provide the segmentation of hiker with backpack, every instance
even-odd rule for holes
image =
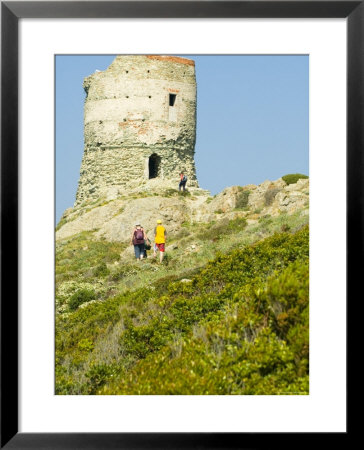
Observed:
[[[184,192],[185,190],[185,186],[187,182],[187,176],[182,172],[181,171],[180,176],[179,191],[181,191],[181,186],[183,189]]]
[[[136,224],[131,237],[131,245],[134,245],[134,250],[136,259],[139,260],[143,259],[145,255],[145,243],[148,239],[144,230],[141,226],[139,222],[138,224]]]
[[[160,263],[162,263],[164,257],[165,251],[166,236],[167,234],[166,229],[162,226],[162,222],[161,220],[157,220],[157,225],[154,231],[155,238],[154,251],[154,257],[156,257],[156,251],[159,250],[160,254]]]

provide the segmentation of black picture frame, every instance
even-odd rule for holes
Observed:
[[[83,2],[41,1],[35,2],[9,1],[1,2],[1,443],[1,448],[12,449],[146,449],[192,449],[269,448],[279,439],[279,447],[286,447],[298,442],[297,433],[56,433],[18,433],[18,281],[18,159],[18,23],[21,18],[236,18],[347,18],[347,228],[347,313],[349,301],[356,298],[363,272],[363,170],[364,126],[364,1],[264,1],[249,1],[101,1]],[[323,433],[304,433],[299,436],[299,444],[304,446],[313,435],[317,444],[327,443],[327,435]],[[334,433],[336,442],[348,439],[350,428],[347,414],[347,433]],[[347,348],[350,355],[350,344]]]

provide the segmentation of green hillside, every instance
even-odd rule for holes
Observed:
[[[124,256],[125,244],[93,239],[92,233],[83,233],[57,243],[56,254],[56,394],[249,394],[308,394],[308,265],[309,247],[308,216],[298,213],[276,217],[262,217],[256,225],[249,227],[244,219],[226,220],[196,225],[186,223],[179,233],[169,237],[166,261],[161,266],[150,257],[143,261],[134,261]]]

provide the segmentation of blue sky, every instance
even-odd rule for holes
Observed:
[[[195,60],[197,84],[197,132],[195,152],[196,171],[200,187],[207,189],[214,195],[228,186],[236,185],[259,184],[267,179],[274,180],[288,173],[302,173],[308,175],[309,161],[309,59],[307,55],[287,56],[269,55],[179,55]],[[83,79],[97,70],[105,70],[111,63],[116,55],[57,55],[56,60],[56,169],[56,221],[58,222],[64,210],[74,204],[83,152],[83,110],[85,95],[82,85]]]

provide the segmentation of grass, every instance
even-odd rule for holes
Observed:
[[[204,224],[193,224],[187,223],[179,232],[169,236],[167,243],[166,259],[161,266],[152,256],[152,251],[148,251],[148,258],[137,262],[132,255],[120,257],[128,246],[122,243],[93,240],[92,235],[86,232],[57,244],[56,267],[56,295],[64,282],[78,284],[86,282],[97,286],[96,298],[103,300],[109,291],[121,293],[153,284],[157,281],[172,277],[176,279],[188,278],[191,273],[195,273],[218,253],[225,253],[236,248],[241,248],[276,232],[281,232],[285,226],[293,231],[308,222],[308,217],[297,213],[291,216],[284,214],[278,217],[269,217],[261,219],[256,225],[247,226],[244,218],[238,218],[232,221],[224,219]],[[195,250],[190,249],[192,244],[196,246]]]
[[[69,221],[65,218],[61,218],[57,225],[56,226],[55,231],[57,231],[64,225]]]
[[[77,278],[93,278],[93,269],[102,264],[111,264],[120,259],[120,254],[126,247],[126,243],[110,242],[103,240],[93,240],[93,232],[83,232],[68,239],[57,242],[56,249],[56,283],[67,280],[71,280]]]
[[[149,253],[145,260],[137,261],[126,243],[96,239],[94,232],[84,232],[56,243],[56,393],[62,395],[253,395],[308,394],[308,216],[299,211],[291,215],[284,213],[277,217],[267,215],[252,222],[241,216],[231,220],[218,214],[208,223],[184,222],[178,232],[168,234],[166,255],[162,264]],[[247,210],[249,192],[241,189],[236,210]],[[265,198],[265,205],[271,204],[279,190],[270,189]],[[167,196],[191,195],[170,188]]]
[[[308,394],[308,230],[300,215],[284,217],[252,227],[236,223],[230,226],[236,233],[224,233],[212,246],[210,238],[198,240],[196,229],[193,241],[200,250],[187,256],[185,245],[171,253],[167,266],[149,262],[123,264],[124,271],[116,281],[125,286],[127,279],[138,280],[138,275],[145,274],[129,289],[119,290],[115,295],[57,316],[56,337],[56,393],[61,394],[263,394]],[[284,224],[290,225],[290,232],[272,234]],[[116,268],[108,275],[107,284],[117,272]],[[222,225],[218,223],[205,225],[206,229]],[[125,269],[137,268],[137,274]],[[189,278],[188,282],[180,282],[180,278]],[[261,233],[271,236],[263,239]],[[229,224],[225,224],[225,230],[229,230]]]

